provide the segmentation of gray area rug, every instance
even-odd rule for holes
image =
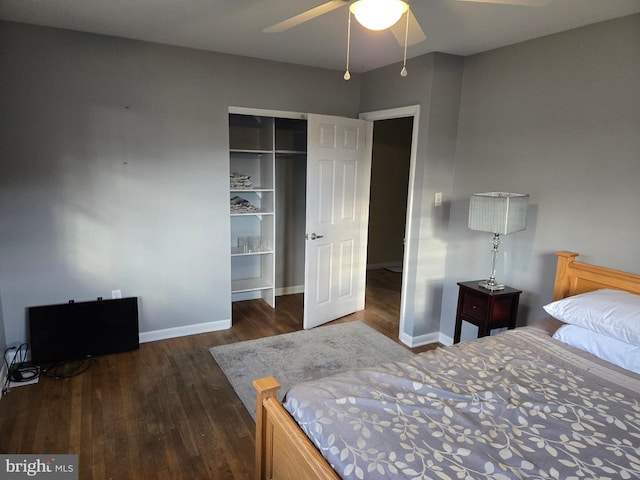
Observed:
[[[304,381],[319,378],[355,368],[369,367],[378,364],[402,360],[414,355],[411,351],[361,322],[357,321],[318,328],[209,348],[211,353],[247,409],[255,420],[255,391],[251,383],[255,379],[270,375],[275,377],[282,387],[277,393],[280,401],[291,386]]]

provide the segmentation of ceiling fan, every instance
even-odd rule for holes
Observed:
[[[425,40],[426,36],[421,26],[411,11],[408,1],[404,0],[331,0],[263,29],[263,33],[279,33],[290,29],[337,9],[349,5],[348,43],[347,50],[347,69],[344,76],[345,80],[350,79],[349,68],[349,50],[351,23],[351,13],[356,19],[362,26],[371,30],[384,30],[389,29],[399,44],[404,46],[405,52],[404,64],[400,75],[406,76],[406,54],[407,46],[417,44]],[[456,0],[467,2],[542,7],[554,0]],[[399,21],[403,15],[407,15],[405,21]]]
[[[409,36],[407,40],[408,45],[413,45],[421,42],[425,40],[426,36],[420,25],[411,11],[407,2],[400,0],[361,0],[353,2],[350,0],[329,0],[329,1],[273,25],[264,29],[263,32],[268,33],[277,33],[285,31],[337,9],[349,5],[350,11],[355,15],[357,20],[366,28],[373,30],[383,30],[389,28],[399,44],[404,45],[405,39],[405,27],[404,22],[399,22],[402,15],[406,12],[408,16],[409,28]],[[362,23],[361,19],[363,15],[367,15],[367,5],[379,5],[383,4],[390,5],[393,10],[394,14],[400,11],[399,15],[392,15],[392,23],[382,26],[382,28],[373,28]],[[373,17],[378,17],[381,15],[374,13]],[[356,15],[356,11],[361,12]]]
[[[374,30],[383,30],[389,28],[399,44],[404,45],[406,32],[403,23],[399,21],[405,11],[408,16],[408,36],[406,40],[409,46],[419,43],[426,39],[426,35],[410,9],[408,2],[400,0],[360,0],[354,2],[350,0],[330,0],[322,4],[263,29],[264,33],[277,33],[285,31],[337,9],[349,5],[351,12],[355,15],[357,20],[362,24],[361,18],[372,8],[389,5],[393,8],[397,7],[395,11],[403,9],[400,14],[392,17],[395,21],[380,28],[373,28],[363,24],[367,28]],[[467,2],[541,7],[554,0],[456,0]],[[386,11],[380,15],[386,15]]]

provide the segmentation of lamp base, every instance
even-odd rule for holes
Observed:
[[[505,285],[504,284],[500,284],[491,279],[489,280],[484,280],[479,282],[478,285],[479,286],[488,290],[493,291],[503,290],[505,289]]]

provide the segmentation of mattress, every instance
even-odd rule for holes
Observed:
[[[342,479],[383,478],[405,479],[428,478],[456,479],[571,478],[640,478],[640,377],[554,340],[550,336],[557,322],[534,327],[525,327],[416,355],[407,361],[390,363],[373,368],[356,370],[295,386],[286,395],[284,406]]]

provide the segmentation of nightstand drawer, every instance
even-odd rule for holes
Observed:
[[[482,297],[467,294],[463,296],[462,307],[462,314],[470,317],[476,319],[482,319],[485,317],[487,309],[487,299]]]

